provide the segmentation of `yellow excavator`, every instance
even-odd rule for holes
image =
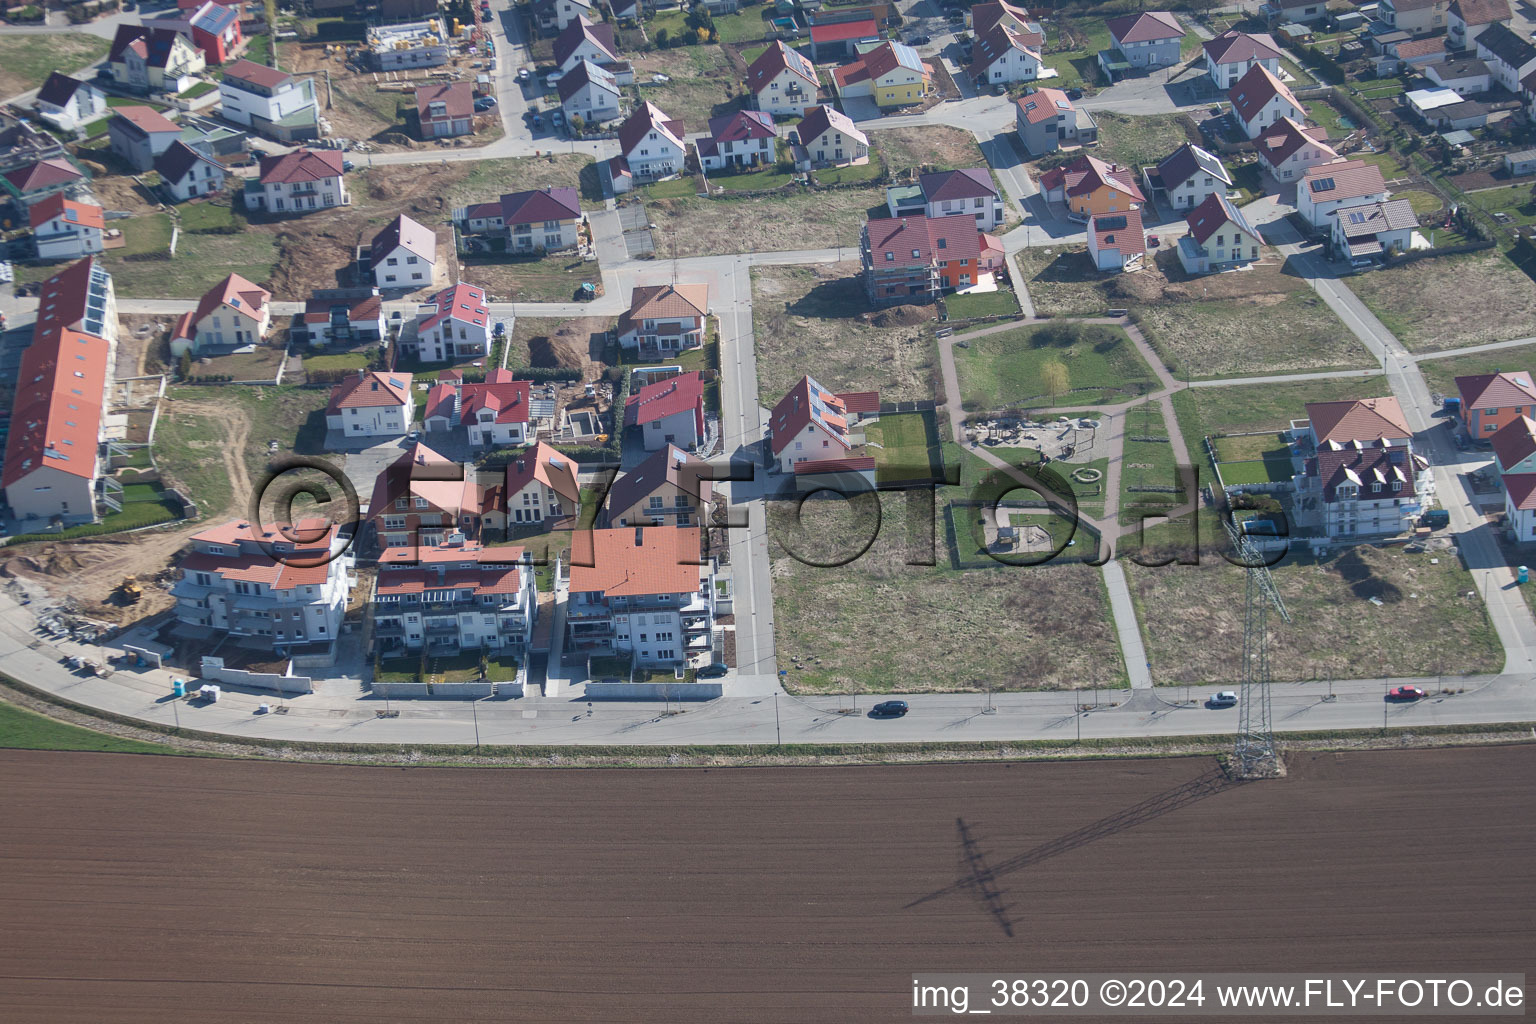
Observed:
[[[135,604],[139,602],[143,594],[142,589],[135,576],[127,576],[120,584],[117,591],[120,599],[124,604]]]

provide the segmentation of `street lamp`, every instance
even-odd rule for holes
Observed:
[[[478,718],[477,709],[479,698],[472,699],[472,713],[474,721],[475,737],[475,748],[477,752],[480,745],[480,739],[478,729]]]

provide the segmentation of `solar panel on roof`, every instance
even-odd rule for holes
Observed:
[[[1325,178],[1312,181],[1310,184],[1312,191],[1317,192],[1332,190],[1335,186],[1335,180],[1332,178]]]
[[[1360,224],[1365,222],[1367,218],[1365,214],[1361,212],[1351,212],[1349,215],[1350,222],[1354,224]]]

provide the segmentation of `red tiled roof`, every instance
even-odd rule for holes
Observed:
[[[1113,249],[1121,252],[1122,258],[1145,253],[1146,247],[1141,215],[1139,209],[1123,212],[1099,214],[1092,217],[1090,226],[1095,250]]]
[[[1303,188],[1314,202],[1321,202],[1362,197],[1386,192],[1386,186],[1379,166],[1359,160],[1346,160],[1307,168],[1298,186],[1299,193]]]
[[[29,208],[29,223],[34,230],[54,218],[63,216],[67,223],[99,229],[104,228],[104,209],[97,205],[77,202],[66,198],[63,192],[52,194]]]
[[[26,193],[82,179],[84,175],[65,158],[48,158],[6,173],[5,177],[19,192]]]
[[[1385,438],[1411,437],[1413,433],[1407,423],[1397,398],[1392,396],[1378,398],[1309,403],[1304,407],[1318,444],[1329,442],[1344,444],[1356,441],[1373,442]]]
[[[1218,64],[1235,63],[1257,60],[1278,60],[1281,56],[1278,45],[1268,33],[1252,34],[1244,33],[1234,29],[1230,29],[1202,45],[1204,52]]]
[[[1281,80],[1260,64],[1254,64],[1227,93],[1234,111],[1243,122],[1252,121],[1270,101],[1277,97],[1283,98],[1300,115],[1305,115],[1305,109],[1289,88]]]
[[[997,194],[989,170],[985,168],[966,168],[955,170],[922,174],[918,180],[925,199],[929,203],[946,200],[981,198],[996,198]]]
[[[573,555],[569,588],[572,593],[600,592],[612,597],[695,593],[700,589],[701,569],[699,563],[700,531],[692,527],[649,527],[594,530],[589,535],[590,549]]]
[[[237,274],[230,274],[203,295],[193,317],[193,324],[200,323],[206,317],[225,306],[229,306],[247,316],[259,319],[271,298],[272,293]]]
[[[971,7],[973,31],[979,36],[987,34],[994,26],[1000,23],[1012,22],[1021,25],[1031,24],[1030,12],[1024,8],[1013,5],[1003,0],[993,0],[989,2],[975,4]]]
[[[510,497],[517,494],[530,484],[536,482],[549,488],[577,507],[581,504],[576,462],[544,442],[538,442],[508,462],[505,472],[505,494]]]
[[[1019,98],[1016,103],[1026,120],[1033,124],[1041,123],[1074,110],[1071,102],[1064,91],[1049,87],[1040,87],[1030,94]]]
[[[1009,53],[1018,52],[1027,54],[1039,62],[1041,58],[1040,50],[1043,40],[1036,33],[1022,33],[1014,29],[1009,23],[1000,21],[984,34],[979,34],[973,48],[973,58],[966,71],[974,77],[982,77],[994,63]]]
[[[1379,483],[1384,489],[1376,496],[1384,498],[1412,498],[1415,494],[1415,481],[1418,471],[1428,464],[1420,456],[1412,455],[1406,446],[1371,446],[1321,450],[1305,462],[1306,475],[1318,478],[1322,485],[1324,502],[1337,501],[1336,489],[1343,484],[1353,484],[1361,488],[1360,497],[1368,499],[1372,497],[1371,485]],[[1393,482],[1402,484],[1398,490],[1392,491]]]
[[[342,153],[336,150],[319,150],[299,149],[286,154],[262,158],[260,165],[260,180],[263,184],[274,183],[297,183],[320,180],[331,177],[340,177],[344,174]]]
[[[612,27],[606,23],[596,24],[579,14],[555,38],[552,45],[552,54],[555,64],[562,67],[585,41],[600,49],[611,62],[619,60]]]
[[[1514,507],[1520,510],[1529,510],[1536,509],[1536,474],[1526,473],[1524,474],[1510,474],[1502,476],[1502,482]]]
[[[846,410],[841,400],[807,375],[802,377],[775,406],[770,415],[771,444],[775,455],[781,454],[790,443],[813,423],[819,425],[846,450],[851,448],[846,439],[847,429]]]
[[[814,66],[801,54],[776,40],[754,60],[747,70],[745,80],[748,89],[755,93],[766,87],[785,70],[789,70],[807,83],[813,96],[818,84]]]
[[[701,374],[695,371],[686,373],[647,385],[627,399],[625,413],[625,425],[640,425],[690,410],[698,411],[702,406],[704,386]]]
[[[627,157],[650,131],[655,131],[664,136],[681,150],[685,148],[682,137],[684,130],[683,122],[672,119],[652,103],[646,100],[630,114],[620,126],[618,131],[621,153]]]
[[[709,141],[715,143],[745,141],[777,137],[772,115],[762,111],[743,111],[712,119],[708,123]]]
[[[271,89],[277,89],[293,77],[285,72],[241,58],[227,67],[224,72],[225,79],[233,78]]]
[[[1327,130],[1321,127],[1305,128],[1290,117],[1284,117],[1267,128],[1255,139],[1255,147],[1258,153],[1272,168],[1278,167],[1298,151],[1310,144],[1320,149],[1328,162],[1337,159],[1337,154],[1326,142]]]
[[[1473,26],[1491,24],[1495,22],[1508,22],[1512,17],[1511,9],[1506,0],[1453,0],[1448,10],[1459,17],[1466,25]]]
[[[1110,164],[1091,156],[1083,155],[1068,164],[1056,167],[1040,177],[1040,188],[1051,192],[1061,187],[1067,197],[1089,195],[1104,187],[1114,187],[1139,203],[1145,201],[1131,169],[1117,164]]]
[[[868,146],[868,138],[848,116],[830,106],[820,105],[808,108],[797,129],[802,146],[809,146],[824,133],[834,129],[846,136],[858,140],[862,145]]]
[[[1183,37],[1184,29],[1173,14],[1165,11],[1150,11],[1107,20],[1106,26],[1112,38],[1122,43],[1141,42]]]
[[[484,291],[476,286],[460,283],[449,287],[433,296],[429,302],[423,305],[434,305],[436,310],[418,324],[418,331],[428,330],[447,319],[459,320],[482,328],[488,324],[489,311]]]
[[[794,471],[797,475],[846,472],[864,472],[876,470],[876,459],[872,456],[848,456],[850,457],[816,460],[807,460],[795,463]]]
[[[146,134],[161,132],[173,132],[179,134],[181,130],[179,126],[165,117],[152,107],[134,105],[113,107],[114,118],[119,118]]]
[[[406,405],[410,400],[413,375],[406,373],[369,371],[346,379],[333,387],[327,411],[332,412],[347,408],[372,408]]]
[[[810,26],[810,37],[813,43],[825,43],[877,37],[879,33],[878,24],[872,20],[863,20]]]
[[[669,484],[703,503],[709,502],[713,495],[713,484],[706,473],[708,464],[671,444],[647,457],[637,466],[617,479],[609,492],[607,506],[610,514],[616,514],[632,508],[649,497],[665,484]]]
[[[465,384],[461,386],[461,407],[463,422],[471,422],[481,410],[493,411],[497,423],[525,423],[531,420],[530,400],[531,382],[515,380],[512,371],[499,368],[488,373],[485,383]]]
[[[1230,223],[1257,240],[1260,236],[1247,221],[1245,215],[1220,193],[1213,193],[1186,216],[1190,236],[1202,247],[1215,232]]]
[[[876,413],[880,410],[880,396],[878,391],[863,391],[861,392],[852,392],[838,393],[835,397],[840,401],[847,412],[859,414]]]
[[[1481,409],[1495,409],[1536,403],[1536,389],[1533,385],[1531,373],[1523,371],[1459,376],[1455,380],[1464,410]]]
[[[431,83],[417,88],[414,95],[419,120],[424,124],[432,122],[434,118],[429,109],[433,103],[442,103],[445,107],[444,113],[439,116],[451,119],[473,117],[474,87],[468,82]]]
[[[1444,53],[1446,49],[1444,37],[1431,37],[1410,40],[1395,44],[1394,49],[1397,57],[1404,60],[1436,53]]]
[[[508,226],[523,223],[540,223],[551,220],[579,219],[581,215],[579,194],[577,189],[572,187],[556,187],[503,194],[499,199],[500,214]]]
[[[1536,454],[1536,421],[1526,415],[1521,415],[1502,426],[1492,437],[1491,442],[1500,470],[1506,470]]]

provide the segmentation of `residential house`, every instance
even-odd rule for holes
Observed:
[[[283,655],[295,647],[316,643],[329,645],[339,634],[347,604],[355,558],[337,524],[318,518],[262,527],[247,520],[234,520],[192,535],[191,548],[180,564],[181,576],[171,590],[177,622],[237,637]]]
[[[379,289],[412,291],[433,284],[437,242],[435,230],[419,223],[401,213],[389,223],[372,239],[369,265],[376,285]]]
[[[13,379],[17,381],[0,470],[0,480],[13,519],[23,523],[60,521],[66,525],[96,520],[102,430],[115,368],[118,319],[111,276],[90,256],[59,271],[39,284],[39,306],[30,344],[22,350]]]
[[[1394,199],[1338,208],[1332,223],[1331,244],[1334,255],[1339,258],[1348,259],[1357,266],[1399,252],[1408,252],[1418,222],[1408,199]]]
[[[830,22],[809,25],[811,60],[823,63],[858,55],[860,45],[876,44],[880,39],[880,29],[877,21],[870,19]]]
[[[834,69],[833,78],[839,96],[846,98],[870,96],[881,109],[920,104],[931,92],[932,68],[921,60],[915,49],[903,43],[885,42],[861,54],[850,64]]]
[[[979,282],[983,272],[983,235],[970,218],[948,217],[905,216],[867,221],[861,237],[861,258],[866,291],[873,305],[930,302],[948,292],[966,289]]]
[[[1536,174],[1536,148],[1506,153],[1503,158],[1504,167],[1512,177],[1521,177]]]
[[[509,527],[535,524],[577,516],[581,509],[581,496],[578,481],[578,467],[574,460],[542,442],[538,442],[514,457],[506,464],[504,494]]]
[[[1181,46],[1185,31],[1175,16],[1167,11],[1144,11],[1138,13],[1110,19],[1105,23],[1111,38],[1111,48],[1123,56],[1124,62],[1137,69],[1152,69],[1171,66],[1179,63]]]
[[[153,29],[172,29],[187,37],[203,55],[208,65],[218,66],[235,57],[245,46],[238,8],[207,0],[203,3],[145,19],[143,24]]]
[[[702,283],[670,283],[659,285],[638,285],[633,289],[630,307],[620,318],[616,332],[621,349],[632,350],[640,360],[673,358],[678,352],[700,346],[703,342],[708,311],[708,287]]]
[[[519,253],[564,251],[578,246],[581,217],[579,191],[571,187],[557,187],[506,194],[500,198],[497,216],[506,233],[508,251]]]
[[[1043,32],[1021,32],[1007,22],[999,21],[986,35],[977,35],[972,50],[972,59],[966,72],[979,87],[984,87],[1034,81],[1041,77],[1042,63]]]
[[[1501,479],[1505,494],[1505,533],[1516,542],[1524,544],[1536,539],[1536,473],[1515,473],[1504,475]]]
[[[653,527],[596,530],[580,543],[590,558],[572,557],[566,613],[567,651],[579,656],[628,656],[636,666],[706,664],[712,659],[715,598],[715,579],[712,565],[700,565],[700,530],[695,527]]]
[[[311,150],[301,148],[282,155],[263,157],[260,162],[258,179],[245,181],[244,197],[246,206],[275,213],[298,213],[350,204],[351,198],[345,187],[342,153],[336,150]]]
[[[1039,187],[1048,202],[1064,203],[1068,208],[1069,216],[1082,220],[1099,213],[1117,213],[1139,208],[1146,200],[1135,180],[1133,169],[1117,164],[1108,163],[1091,156],[1083,155],[1067,164],[1051,169],[1039,178]]]
[[[561,110],[568,122],[596,125],[619,118],[622,113],[620,88],[614,75],[590,61],[583,59],[577,63],[573,70],[563,75],[557,84],[557,91],[561,105]]]
[[[1220,193],[1213,193],[1187,215],[1188,233],[1179,239],[1177,251],[1182,267],[1189,274],[1204,274],[1250,263],[1259,259],[1263,239],[1239,209]]]
[[[1005,0],[992,0],[972,5],[970,9],[971,27],[977,37],[988,34],[997,24],[1005,24],[1017,32],[1026,33],[1039,31],[1039,25],[1032,18],[1028,10],[1010,3]]]
[[[292,335],[294,342],[306,342],[312,347],[321,347],[334,343],[377,342],[383,337],[385,326],[382,301],[377,288],[330,289],[316,290],[306,302],[303,313],[298,316]]]
[[[1378,443],[1388,446],[1412,446],[1413,435],[1397,398],[1393,396],[1375,398],[1308,403],[1305,407],[1307,417],[1304,437],[1312,449],[1320,449],[1332,445],[1347,445],[1357,443]]]
[[[431,83],[416,89],[415,98],[419,132],[423,139],[450,138],[474,133],[474,87],[468,82]]]
[[[670,117],[648,100],[639,105],[618,128],[620,152],[633,176],[640,180],[664,178],[676,174],[683,169],[686,151],[684,123]]]
[[[1437,33],[1446,29],[1450,0],[1380,0],[1377,11],[1378,18],[1387,28],[1408,32],[1415,36]]]
[[[152,169],[156,158],[180,139],[181,128],[153,108],[145,106],[119,106],[114,109],[108,127],[111,150],[135,171],[146,171]]]
[[[339,432],[346,438],[376,438],[401,437],[410,429],[414,419],[415,403],[411,374],[391,371],[359,371],[334,386],[326,409],[327,429]]]
[[[1299,122],[1306,121],[1307,111],[1291,90],[1276,76],[1261,65],[1255,65],[1233,87],[1228,94],[1234,116],[1248,139],[1255,139],[1268,127],[1287,117]]]
[[[1536,417],[1536,387],[1529,372],[1519,371],[1459,376],[1455,380],[1461,402],[1460,415],[1468,436],[1475,441],[1485,442],[1507,423],[1522,415]]]
[[[648,457],[632,470],[617,477],[607,497],[605,522],[611,526],[707,526],[714,495],[710,466],[706,462],[673,445],[668,445]]]
[[[701,167],[707,172],[718,171],[728,168],[749,168],[773,164],[776,159],[777,135],[771,113],[759,110],[744,110],[708,121],[708,136],[698,139],[695,144]]]
[[[1331,220],[1339,208],[1387,200],[1388,194],[1379,166],[1360,160],[1349,160],[1307,168],[1299,182],[1297,192],[1297,212],[1313,227],[1331,232]]]
[[[499,489],[481,486],[472,468],[455,463],[421,442],[414,442],[376,476],[366,510],[366,526],[373,545],[382,553],[403,549],[407,562],[417,548],[431,548],[444,544],[449,534],[458,533],[473,539],[481,534],[489,498],[499,500]]]
[[[165,189],[176,202],[183,202],[196,197],[214,194],[223,190],[227,170],[223,164],[207,156],[178,139],[155,159],[154,167]]]
[[[1299,521],[1304,524],[1315,522],[1324,536],[1334,543],[1351,543],[1359,540],[1399,535],[1410,529],[1429,497],[1419,486],[1432,478],[1427,460],[1407,446],[1385,445],[1379,442],[1355,441],[1344,444],[1332,442],[1319,447],[1315,454],[1304,460],[1302,473],[1294,479]]]
[[[786,473],[794,472],[797,465],[866,455],[862,435],[851,430],[854,418],[843,397],[833,393],[808,375],[802,377],[772,409],[769,419],[769,444],[779,470]]]
[[[1230,29],[1202,44],[1208,74],[1214,86],[1224,92],[1230,89],[1254,66],[1261,66],[1274,75],[1280,75],[1281,48],[1268,33],[1252,34]]]
[[[1310,168],[1339,161],[1339,154],[1326,143],[1327,130],[1321,127],[1304,127],[1292,118],[1283,118],[1263,132],[1254,142],[1255,148],[1261,162],[1279,182],[1288,182],[1297,179]]]
[[[533,19],[541,34],[547,36],[557,35],[579,19],[589,19],[593,12],[591,0],[535,0],[530,9]]]
[[[1508,421],[1494,433],[1491,442],[1498,470],[1502,475],[1536,473],[1536,420],[1526,415],[1521,415]],[[1528,538],[1532,536],[1529,532],[1523,532],[1521,536]]]
[[[1090,218],[1086,234],[1088,253],[1096,268],[1102,271],[1121,271],[1135,269],[1146,254],[1146,245],[1140,210],[1133,209],[1125,212],[1112,214],[1096,214]]]
[[[925,201],[923,212],[929,218],[968,216],[974,220],[977,228],[983,231],[993,230],[1003,224],[1005,217],[1004,201],[995,186],[989,168],[981,167],[920,174],[919,183]]]
[[[1478,36],[1492,24],[1508,25],[1512,17],[1512,12],[1507,0],[1451,0],[1446,13],[1447,41],[1451,49],[1460,50],[1469,49]]]
[[[1474,40],[1478,57],[1487,64],[1493,81],[1511,92],[1520,94],[1522,81],[1536,70],[1536,48],[1531,41],[1517,34],[1502,23],[1495,22],[1485,27]]]
[[[466,383],[456,371],[440,374],[436,385],[428,392],[423,421],[428,432],[445,431],[465,426],[470,446],[500,448],[524,445],[532,439],[534,431],[530,406],[531,382],[515,380],[512,370],[496,368],[487,373],[484,383]]]
[[[612,27],[606,23],[594,24],[581,15],[564,27],[552,45],[553,60],[562,73],[569,73],[584,60],[603,67],[620,63]]]
[[[373,633],[378,658],[444,655],[480,650],[522,660],[530,649],[539,608],[534,568],[523,546],[487,547],[457,531],[449,531],[437,543],[387,548],[380,553],[373,595]],[[526,670],[519,668],[519,680]]]
[[[251,159],[250,133],[213,118],[184,112],[177,121],[182,129],[181,142],[209,157],[234,165],[247,164]]]
[[[318,108],[313,79],[295,77],[279,70],[242,59],[227,67],[219,86],[222,118],[283,142],[296,142],[319,137]]]
[[[1325,0],[1269,0],[1260,9],[1260,13],[1268,18],[1271,24],[1312,26],[1327,19],[1329,14]]]
[[[1490,70],[1486,63],[1475,58],[1450,58],[1424,65],[1423,71],[1426,78],[1436,86],[1451,90],[1464,97],[1479,95],[1488,91],[1492,82]]]
[[[27,208],[57,193],[69,195],[87,192],[88,180],[83,172],[66,157],[57,157],[37,161],[8,171],[3,176],[4,187],[10,198],[22,208]]]
[[[1041,156],[1069,146],[1083,146],[1096,144],[1098,131],[1096,123],[1087,111],[1076,108],[1062,90],[1048,87],[1042,87],[1016,101],[1016,128],[1021,140],[1029,153],[1034,156]]]
[[[70,200],[62,193],[55,193],[31,206],[27,211],[37,256],[41,260],[77,259],[103,251],[104,209],[98,205]]]
[[[420,362],[444,362],[487,356],[490,349],[491,327],[485,291],[472,285],[458,283],[442,290],[418,306],[414,329],[403,331],[398,344]]]
[[[1402,33],[1394,33],[1399,37],[1387,42],[1383,36],[1382,55],[1375,61],[1376,77],[1386,77],[1425,67],[1446,58],[1446,38],[1442,35],[1427,37],[1415,37]]]
[[[69,159],[69,151],[62,140],[29,120],[13,118],[0,114],[0,151],[0,174],[4,174],[48,160]]]
[[[62,131],[72,131],[107,112],[106,95],[92,83],[76,79],[54,70],[38,91],[34,105],[39,117]]]
[[[852,164],[867,160],[869,155],[869,141],[867,135],[855,126],[854,122],[843,113],[830,106],[814,106],[807,110],[804,118],[797,127],[799,142],[809,163],[815,166]]]
[[[1196,208],[1210,196],[1217,194],[1223,195],[1233,186],[1231,176],[1219,158],[1201,147],[1185,142],[1155,166],[1144,169],[1143,178],[1149,192],[1162,192],[1166,203],[1175,211]]]
[[[170,351],[177,358],[187,351],[197,355],[209,349],[228,349],[261,343],[271,324],[270,292],[237,274],[230,274],[204,294],[195,310],[178,316],[171,332]]]
[[[164,92],[176,95],[192,88],[207,65],[206,57],[187,38],[171,28],[152,28],[147,26],[119,25],[106,59],[114,81],[121,88],[140,93]]]
[[[448,63],[454,44],[441,17],[419,21],[382,25],[371,25],[366,29],[365,42],[367,58],[373,70],[388,72],[435,67]]]
[[[639,429],[645,451],[657,451],[669,445],[692,449],[700,445],[706,438],[706,418],[704,404],[704,382],[700,373],[695,371],[680,374],[646,385],[628,397],[624,412],[624,426]]]

